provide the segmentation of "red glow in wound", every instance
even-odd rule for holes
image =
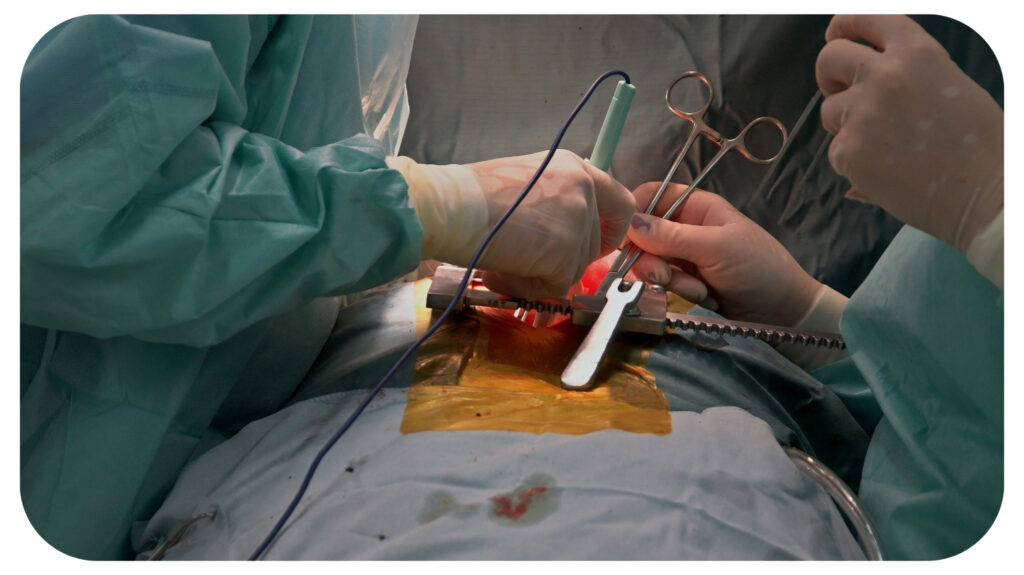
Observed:
[[[595,293],[610,269],[617,252],[608,255],[593,262],[587,267],[581,280],[571,287],[564,299],[571,300],[574,294],[591,294]],[[556,315],[549,318],[548,328],[569,320],[569,316]],[[490,315],[512,317],[514,310],[493,310],[487,310]],[[528,311],[524,323],[532,326],[537,312]]]
[[[534,486],[526,488],[522,488],[509,494],[496,496],[489,500],[494,503],[494,515],[502,517],[506,517],[513,520],[517,520],[523,516],[529,509],[530,504],[534,497],[547,491],[547,487],[541,486]]]
[[[590,264],[586,269],[583,276],[575,289],[577,293],[591,294],[595,293],[610,269],[613,260],[611,258],[616,254],[615,253],[597,260]]]

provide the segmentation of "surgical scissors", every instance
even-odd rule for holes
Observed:
[[[719,150],[693,180],[687,189],[661,217],[669,220],[691,193],[725,154],[734,149],[751,161],[758,164],[770,164],[780,155],[785,146],[787,135],[786,127],[776,118],[764,116],[752,120],[733,138],[726,138],[717,131],[708,126],[704,118],[714,99],[714,90],[708,79],[701,72],[689,71],[676,78],[668,87],[665,94],[666,105],[673,114],[688,121],[692,127],[684,144],[654,197],[646,209],[645,214],[651,214],[654,210],[675,173],[697,138],[702,135],[719,146]],[[696,111],[690,112],[680,109],[673,104],[671,97],[673,89],[682,81],[694,77],[707,87],[707,100]],[[781,137],[779,148],[772,156],[765,158],[759,157],[749,150],[746,144],[746,138],[751,129],[761,124],[770,124],[779,130]],[[598,290],[596,294],[604,294],[613,280],[618,278],[622,279],[643,252],[634,245],[629,242],[616,259]]]

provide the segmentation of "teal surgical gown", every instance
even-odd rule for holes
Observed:
[[[415,17],[336,16],[261,16],[153,17],[86,16],[63,23],[42,37],[26,61],[21,82],[21,493],[28,519],[45,540],[62,552],[81,558],[120,558],[129,554],[129,532],[153,513],[216,415],[240,379],[283,402],[315,357],[337,314],[336,296],[379,285],[416,268],[423,236],[399,173],[386,169],[385,154],[397,151],[408,107],[403,89],[416,21]]]
[[[849,301],[840,325],[852,356],[813,373],[840,394],[865,427],[872,429],[858,493],[868,515],[876,522],[886,557],[893,559],[932,560],[954,556],[973,546],[989,530],[999,510],[1004,488],[1003,385],[1004,381],[1003,292],[978,273],[962,254],[933,237],[905,226]]]

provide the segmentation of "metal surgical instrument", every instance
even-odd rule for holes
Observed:
[[[627,306],[619,319],[617,332],[635,333],[662,336],[669,330],[680,330],[758,339],[773,345],[785,343],[845,350],[845,342],[840,334],[816,332],[785,327],[730,320],[722,318],[668,312],[666,290],[658,286],[645,285],[635,302]],[[475,270],[467,288],[460,297],[458,287],[466,270],[455,266],[442,265],[436,270],[426,298],[426,308],[442,311],[458,299],[457,309],[474,307],[542,312],[570,316],[574,325],[593,326],[607,305],[607,296],[576,294],[570,299],[527,300],[503,295],[487,290],[483,283],[479,270]]]
[[[786,127],[776,118],[764,116],[758,117],[750,122],[733,138],[727,138],[706,124],[704,118],[714,99],[714,90],[709,80],[701,72],[689,71],[679,76],[669,84],[665,94],[666,105],[673,114],[688,121],[692,126],[689,135],[654,197],[643,213],[652,214],[668,185],[698,136],[703,136],[718,145],[720,149],[690,183],[688,188],[661,217],[665,219],[670,219],[690,194],[703,180],[725,154],[734,149],[751,161],[758,164],[770,164],[781,154],[787,139]],[[753,128],[762,124],[769,124],[778,129],[782,139],[778,149],[773,156],[765,158],[756,155],[746,146],[746,137]],[[707,89],[707,100],[695,111],[685,111],[672,104],[671,95],[673,90],[680,82],[690,78],[698,79]],[[643,252],[630,242],[620,253],[597,291],[598,295],[606,293],[612,281],[625,275]]]
[[[560,377],[565,389],[578,390],[590,389],[594,382],[594,377],[603,358],[608,345],[617,328],[627,307],[637,302],[642,294],[644,286],[643,281],[630,284],[619,279],[613,281],[607,294],[607,301],[596,321]]]

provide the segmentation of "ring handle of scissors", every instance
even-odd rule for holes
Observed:
[[[746,158],[751,161],[758,164],[768,164],[773,162],[781,153],[785,146],[788,135],[785,126],[777,119],[772,117],[762,116],[753,120],[746,125],[736,137],[725,141],[722,146],[723,150],[730,148],[734,148]],[[749,150],[745,143],[745,139],[750,130],[761,124],[771,124],[779,131],[781,138],[778,149],[772,156],[765,158],[759,157]]]
[[[758,164],[768,164],[774,161],[778,157],[785,145],[787,134],[785,126],[777,119],[765,116],[759,117],[747,124],[735,138],[729,139],[725,138],[718,132],[710,127],[704,122],[704,118],[714,99],[714,88],[705,75],[695,71],[689,71],[674,79],[666,90],[665,97],[666,105],[673,114],[687,120],[693,124],[693,128],[679,156],[685,155],[698,135],[703,135],[723,147],[735,148],[747,159]],[[766,123],[775,126],[780,132],[781,140],[778,150],[769,157],[760,157],[749,150],[745,143],[745,138],[751,129],[758,125]],[[690,78],[697,78],[707,89],[707,98],[701,106],[695,111],[686,111],[675,106],[671,100],[672,91],[680,82]],[[674,168],[670,173],[674,173]]]
[[[759,117],[748,124],[735,138],[723,140],[719,150],[690,183],[685,191],[662,216],[663,219],[670,219],[694,189],[701,184],[704,178],[731,149],[736,149],[751,161],[760,164],[768,164],[775,160],[784,147],[787,134],[785,127],[779,120],[769,117]],[[756,124],[769,123],[773,125],[780,131],[782,139],[779,150],[772,156],[766,159],[755,157],[745,146],[745,136]]]
[[[709,80],[701,73],[694,71],[689,71],[675,78],[667,88],[665,95],[666,105],[673,114],[690,122],[692,127],[684,144],[658,190],[645,211],[646,215],[652,213],[678,168],[694,143],[699,135],[703,135],[717,144],[721,144],[722,139],[721,135],[706,124],[703,119],[713,100],[714,90]],[[693,112],[688,112],[675,107],[671,101],[672,90],[679,82],[689,78],[696,78],[708,88],[708,98],[700,108]]]
[[[701,73],[694,71],[690,71],[681,75],[674,79],[667,89],[665,95],[666,104],[670,111],[677,116],[688,120],[692,122],[696,120],[701,120],[712,104],[714,96],[714,90],[712,85],[708,79]],[[707,88],[708,92],[707,101],[695,111],[686,111],[676,107],[671,100],[671,94],[676,85],[683,80],[689,78],[696,78]]]

